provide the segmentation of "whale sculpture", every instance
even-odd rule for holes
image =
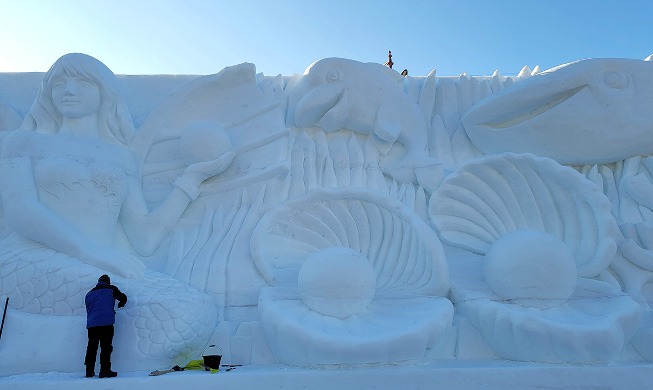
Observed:
[[[559,66],[530,77],[480,101],[467,112],[461,120],[470,139],[481,152],[488,154],[507,152],[529,153],[552,158],[563,164],[587,164],[616,162],[635,155],[647,155],[653,152],[653,62],[629,59],[587,59]]]
[[[361,134],[373,135],[379,149],[387,153],[396,142],[407,150],[399,156],[387,158],[382,169],[391,176],[401,182],[411,182],[416,178],[412,170],[436,165],[437,161],[428,156],[428,128],[423,114],[419,108],[404,92],[399,83],[404,79],[397,73],[381,65],[339,58],[327,58],[315,62],[306,69],[299,85],[304,97],[296,104],[294,120],[296,126],[305,128],[315,126],[322,128],[326,133],[346,129]],[[416,177],[420,179],[420,171]]]

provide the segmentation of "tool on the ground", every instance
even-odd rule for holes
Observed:
[[[149,376],[156,376],[161,375],[172,372],[177,371],[182,371],[186,368],[183,368],[177,365],[176,365],[170,369],[162,370],[156,370],[149,373]]]
[[[227,372],[235,369],[236,368],[241,366],[241,364],[223,364],[221,367],[225,368],[225,372]]]
[[[9,299],[9,297],[7,297],[5,303],[3,315],[2,320],[2,322],[0,326],[0,337],[1,339],[3,329],[4,327],[5,319],[8,305]]]

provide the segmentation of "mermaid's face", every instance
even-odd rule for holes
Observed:
[[[64,74],[53,79],[51,86],[52,90],[52,99],[55,106],[62,116],[66,118],[79,118],[88,116],[96,113],[99,109],[101,101],[101,93],[99,88],[96,83],[87,78],[78,76],[71,76]]]

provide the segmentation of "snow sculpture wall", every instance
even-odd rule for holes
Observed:
[[[537,362],[596,364],[653,359],[653,313],[650,308],[653,273],[653,174],[650,107],[652,65],[646,61],[602,59],[580,61],[542,72],[523,69],[518,77],[435,77],[404,77],[384,66],[334,58],[317,61],[301,75],[271,77],[257,74],[253,64],[235,65],[210,76],[115,76],[101,62],[81,54],[63,56],[46,74],[0,74],[1,191],[3,232],[0,245],[0,295],[11,298],[5,333],[0,341],[0,365],[6,373],[81,370],[85,345],[83,295],[104,272],[131,297],[117,317],[114,365],[119,370],[155,369],[197,358],[208,343],[221,346],[224,362],[235,364],[284,364],[320,367],[367,364],[413,364],[440,359],[506,359]]]

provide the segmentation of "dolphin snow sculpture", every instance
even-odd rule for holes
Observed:
[[[415,180],[415,169],[438,165],[438,161],[428,156],[428,129],[424,115],[419,108],[404,92],[400,85],[403,78],[397,73],[379,64],[361,62],[338,58],[327,58],[315,62],[306,69],[300,82],[300,88],[304,95],[297,104],[295,110],[295,126],[306,127],[318,126],[328,133],[345,128],[357,133],[374,135],[380,149],[387,153],[396,141],[406,149],[405,155],[383,166],[383,170],[398,181],[405,182]]]
[[[627,59],[587,59],[559,66],[521,81],[512,86],[482,100],[470,109],[461,120],[470,139],[481,152],[488,154],[507,152],[525,152],[552,158],[563,164],[586,164],[615,162],[636,155],[647,155],[653,153],[653,62]]]

